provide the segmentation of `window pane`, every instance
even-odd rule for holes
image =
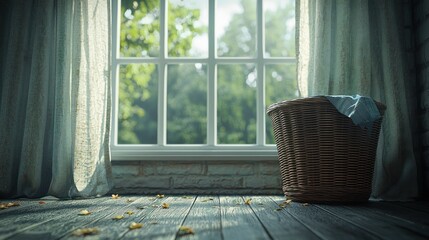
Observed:
[[[266,65],[265,70],[265,79],[266,85],[265,89],[266,93],[266,107],[267,107],[274,103],[284,100],[289,100],[294,99],[299,97],[296,78],[296,64],[276,64],[274,65]],[[266,135],[267,133],[266,142],[268,144],[275,144],[274,140],[271,119],[267,114],[266,121]]]
[[[160,28],[160,9],[158,0],[121,0],[121,13],[120,50],[120,55],[123,57],[155,57],[159,56]]]
[[[158,76],[157,66],[154,64],[129,64],[127,65],[121,65],[119,71],[119,108],[118,131],[118,144],[157,144],[157,122]]]
[[[216,23],[217,55],[220,57],[247,57],[255,55],[256,43],[256,0],[217,0],[216,17]]]
[[[295,52],[295,0],[285,0],[281,1],[275,0],[264,0],[263,3],[264,7],[265,19],[265,53],[267,57],[293,57],[296,55]]]
[[[169,9],[168,16],[168,55],[172,57],[208,57],[208,0],[189,0],[185,1],[181,0],[170,0],[168,8]]]
[[[202,144],[206,143],[207,123],[207,69],[205,64],[198,63],[192,64],[168,65],[167,94],[167,144]]]
[[[217,125],[218,143],[223,144],[256,144],[256,72],[255,65],[251,64],[235,64],[233,65],[219,65],[218,69],[217,116],[218,116]]]

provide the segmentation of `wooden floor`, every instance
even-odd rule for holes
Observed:
[[[429,202],[399,203],[373,202],[357,205],[331,205],[292,203],[286,204],[283,196],[121,196],[115,200],[111,196],[93,199],[61,201],[53,199],[23,199],[13,200],[20,205],[7,207],[9,200],[0,200],[0,206],[5,209],[0,210],[0,239],[77,239],[81,238],[90,239],[228,239],[234,240],[241,239],[387,239],[429,239]],[[92,235],[76,236],[84,228],[91,228],[97,232]],[[141,228],[129,229],[133,222],[142,224]],[[190,228],[180,228],[185,226]]]

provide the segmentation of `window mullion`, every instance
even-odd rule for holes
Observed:
[[[257,0],[257,46],[257,145],[264,145],[265,143],[266,134],[265,128],[266,130],[265,119],[265,89],[264,68],[265,70],[264,61],[264,56],[265,46],[264,41],[265,39],[264,22],[263,0]]]
[[[215,28],[215,0],[209,0],[209,22],[208,35],[209,43],[208,66],[207,105],[207,143],[209,146],[213,146],[216,144],[217,134],[217,95],[216,72],[216,64],[215,53],[216,49]]]
[[[166,103],[167,94],[166,77],[166,69],[167,45],[168,41],[167,37],[168,35],[167,30],[168,18],[168,5],[167,1],[161,0],[160,3],[160,45],[159,64],[158,69],[159,73],[158,86],[158,127],[157,131],[158,141],[158,145],[162,146],[166,146],[166,133],[167,129],[166,118],[167,118],[166,113],[167,104]]]

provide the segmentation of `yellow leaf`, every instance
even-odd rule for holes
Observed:
[[[112,199],[118,199],[119,198],[119,194],[112,194]]]
[[[138,229],[142,228],[143,224],[134,222],[132,222],[129,227],[130,230]]]
[[[131,215],[135,213],[132,211],[126,211],[128,212],[124,212],[129,215]]]
[[[212,198],[209,198],[201,200],[201,202],[206,202],[215,200]]]
[[[75,236],[80,236],[93,235],[98,233],[100,231],[96,228],[81,228],[83,229],[78,229],[72,232],[74,233],[71,233]]]
[[[88,215],[92,213],[87,210],[81,210],[78,215]]]
[[[157,193],[156,198],[163,198],[166,197],[162,194],[158,194]]]
[[[9,204],[8,202],[6,206],[9,207],[14,207],[19,206],[21,205],[17,202],[10,202]]]
[[[194,232],[192,228],[187,226],[181,226],[179,229],[179,230],[178,234],[181,235],[194,234]]]
[[[289,199],[287,200],[283,201],[285,202],[279,204],[280,209],[281,208],[284,208],[288,206],[286,205],[288,205],[293,201]]]
[[[0,209],[7,209],[8,208],[6,204],[0,204]]]
[[[124,216],[122,215],[118,215],[112,218],[114,220],[120,220],[124,218]]]
[[[246,205],[250,205],[252,200],[253,199],[248,198],[250,199],[246,199],[245,202]]]
[[[170,205],[167,203],[162,203],[161,207],[162,205],[162,208],[166,209],[169,208]]]

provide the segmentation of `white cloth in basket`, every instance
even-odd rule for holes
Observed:
[[[325,96],[338,111],[352,120],[354,124],[371,131],[373,123],[377,120],[381,118],[380,113],[373,99],[372,98],[358,95],[329,95]]]

